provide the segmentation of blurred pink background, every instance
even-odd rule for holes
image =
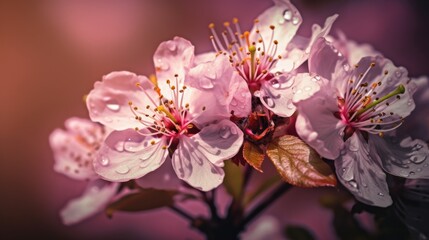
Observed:
[[[250,28],[254,18],[272,4],[271,0],[140,0],[95,0],[59,1],[42,0],[38,1],[0,1],[0,26],[1,112],[0,116],[1,134],[1,183],[0,239],[46,238],[61,239],[124,239],[203,238],[189,228],[185,221],[166,210],[158,210],[141,214],[118,214],[110,221],[103,214],[75,226],[67,227],[61,224],[58,212],[68,199],[79,196],[86,183],[71,180],[53,171],[53,159],[47,137],[54,128],[63,127],[63,121],[72,116],[88,117],[82,98],[103,75],[115,70],[127,70],[146,75],[153,72],[152,55],[160,42],[171,39],[177,35],[191,40],[196,46],[197,53],[211,50],[207,25],[211,22],[219,24],[234,17],[240,18],[242,29]],[[397,64],[406,67],[414,78],[428,73],[429,52],[428,3],[424,0],[308,0],[302,1],[293,1],[301,12],[304,22],[299,32],[308,37],[312,23],[323,24],[325,18],[335,13],[340,15],[333,29],[343,31],[349,38],[362,43],[369,43]],[[332,238],[332,230],[329,225],[331,215],[317,206],[317,198],[324,190],[297,189],[291,194],[278,201],[275,205],[284,209],[284,213],[275,212],[282,222],[305,223],[322,239]]]

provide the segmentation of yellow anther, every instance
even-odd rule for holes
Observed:
[[[239,22],[238,18],[236,18],[234,17],[232,21],[233,21],[234,24],[237,24]]]
[[[213,23],[211,23],[207,26],[211,29],[213,29],[215,26],[215,24]]]

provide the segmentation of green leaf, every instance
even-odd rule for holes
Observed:
[[[234,199],[238,199],[240,197],[242,189],[244,176],[243,169],[239,166],[230,161],[225,161],[225,165],[224,169],[225,173],[225,176],[223,184],[225,186],[226,190]]]
[[[287,238],[287,239],[294,240],[313,240],[315,239],[312,233],[305,228],[300,226],[299,226],[290,225],[285,228],[285,234]]]
[[[249,165],[253,166],[252,167],[260,172],[263,172],[261,166],[264,160],[265,155],[262,149],[257,145],[248,141],[244,141],[243,148],[243,157]]]
[[[267,155],[274,165],[284,181],[296,186],[303,187],[335,186],[337,182],[334,174],[328,164],[323,161],[317,153],[301,140],[294,136],[286,135],[275,139],[267,146]]]
[[[270,178],[266,180],[259,185],[256,190],[252,192],[247,195],[246,196],[244,200],[244,206],[245,206],[250,203],[255,199],[261,194],[280,181],[281,179],[279,175],[275,175]]]
[[[173,191],[160,190],[152,189],[143,189],[136,193],[132,193],[122,197],[109,205],[105,210],[106,214],[109,218],[113,216],[113,213],[118,211],[133,212],[145,211],[163,207],[172,206],[174,203],[174,196],[179,192]]]

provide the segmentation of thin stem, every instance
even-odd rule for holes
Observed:
[[[254,208],[250,211],[248,215],[242,220],[239,226],[239,229],[243,228],[259,214],[269,206],[276,200],[284,193],[292,187],[292,186],[286,183],[282,183],[281,185],[276,188],[272,194],[261,202]]]
[[[169,208],[175,212],[179,215],[185,218],[191,222],[193,222],[195,220],[194,217],[193,217],[189,214],[183,210],[175,206],[170,206]]]
[[[203,197],[205,201],[209,207],[211,213],[212,219],[218,220],[219,218],[219,214],[218,216],[217,209],[215,203],[215,189],[213,190],[211,190],[211,196],[208,196],[207,192],[203,192],[202,191]]]

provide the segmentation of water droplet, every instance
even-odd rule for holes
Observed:
[[[204,77],[205,76],[208,78],[213,80],[216,79],[217,76],[215,71],[213,69],[209,69],[204,73]]]
[[[169,64],[165,62],[161,59],[158,59],[156,65],[156,67],[160,69],[161,70],[165,71],[169,69],[170,68]]]
[[[116,143],[114,147],[115,150],[119,152],[123,152],[124,150],[124,142],[120,141]]]
[[[300,21],[300,19],[296,16],[292,18],[292,24],[297,25]]]
[[[414,175],[416,173],[414,171],[410,171],[409,175]]]
[[[311,132],[308,137],[308,141],[310,142],[315,140],[318,136],[319,135],[315,132]]]
[[[167,45],[168,49],[173,52],[174,51],[178,48],[177,47],[175,43],[173,42],[168,42]]]
[[[413,104],[413,100],[411,99],[409,99],[407,103],[408,106],[411,106]]]
[[[133,139],[129,138],[124,144],[124,150],[128,152],[136,152],[141,150],[146,146],[149,144],[146,141],[145,144],[142,144],[138,142],[133,141]]]
[[[229,137],[231,135],[231,131],[229,127],[227,126],[223,126],[219,131],[219,133],[220,137],[225,139]]]
[[[289,88],[293,85],[295,81],[294,78],[291,78],[287,76],[283,75],[282,75],[278,77],[280,84],[281,82],[281,87],[284,88]]]
[[[261,97],[261,92],[259,91],[255,91],[253,95],[255,96],[253,97],[259,97],[257,98]]]
[[[120,174],[125,174],[129,172],[130,170],[128,166],[122,165],[115,169],[115,173],[116,172]]]
[[[419,168],[415,170],[418,172],[421,172],[422,170],[423,169]]]
[[[338,52],[338,57],[342,57],[342,53],[340,52]]]
[[[270,97],[269,96],[265,96],[264,95],[263,100],[267,105],[267,106],[271,108],[275,106],[274,100]]]
[[[369,187],[368,186],[367,184],[363,183],[362,182],[362,186],[365,188]]]
[[[395,75],[398,79],[399,78],[402,76],[402,71],[398,70],[396,72],[395,70]]]
[[[342,168],[342,169],[343,174],[346,170],[346,168]]]
[[[359,149],[358,145],[356,144],[350,143],[348,147],[350,151],[357,152]]]
[[[348,183],[354,188],[358,188],[358,186],[355,180],[350,180]]]
[[[107,166],[110,162],[109,158],[105,156],[102,156],[100,160],[101,161],[99,161],[102,166]]]
[[[384,196],[384,194],[380,192],[376,195],[380,196]]]
[[[237,101],[233,98],[231,101],[230,105],[233,106],[237,106],[238,105]]]
[[[292,12],[290,10],[286,9],[286,11],[285,9],[283,13],[283,17],[286,21],[290,21],[292,18]]]
[[[350,65],[346,63],[346,64],[343,65],[343,67],[345,71],[349,71],[350,69]]]
[[[419,144],[416,144],[413,148],[415,149],[413,150],[418,150],[422,148],[423,146]]]
[[[270,81],[271,86],[274,88],[279,89],[281,85],[277,79],[274,79]]]
[[[414,155],[410,157],[410,161],[412,161],[414,163],[418,164],[423,162],[426,158],[427,157],[423,154],[416,155],[418,154]]]
[[[290,98],[287,103],[287,108],[290,109],[294,109],[295,107],[295,106]]]
[[[423,167],[428,167],[428,164],[424,164]]]
[[[106,107],[112,111],[116,112],[120,110],[120,106],[116,100],[114,99],[108,98],[106,101],[105,99]]]
[[[206,89],[210,89],[214,87],[214,86],[211,80],[207,78],[203,77],[204,78],[200,78],[199,83],[200,87]]]
[[[309,91],[313,88],[309,86],[307,86],[303,89],[308,92]]]
[[[237,128],[233,127],[231,129],[230,127],[231,134],[236,135],[237,133]]]

